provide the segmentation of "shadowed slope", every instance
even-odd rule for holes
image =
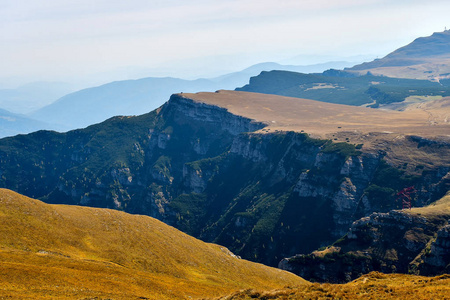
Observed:
[[[112,210],[60,205],[48,205],[5,189],[0,189],[0,261],[0,280],[2,284],[0,296],[27,299],[74,299],[84,299],[88,297],[112,297],[116,299],[170,299],[220,296],[242,288],[278,288],[288,285],[300,285],[306,283],[302,279],[286,272],[236,258],[228,249],[217,245],[204,243],[185,234],[150,217],[128,214]]]

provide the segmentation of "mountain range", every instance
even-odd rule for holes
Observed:
[[[137,115],[146,113],[162,105],[172,93],[183,92],[214,91],[220,89],[232,89],[247,84],[251,76],[250,83],[237,90],[278,94],[344,104],[382,106],[387,104],[401,102],[411,96],[449,96],[447,75],[450,71],[446,69],[450,35],[448,30],[428,37],[420,38],[378,60],[349,68],[349,62],[333,62],[308,66],[295,66],[272,63],[261,63],[241,71],[209,79],[186,80],[174,78],[146,78],[113,82],[102,86],[85,89],[64,96],[52,103],[33,112],[27,111],[30,120],[16,118],[16,122],[8,123],[9,130],[0,137],[20,133],[27,133],[41,129],[54,129],[62,131],[85,127],[105,120],[116,115]],[[61,85],[55,85],[48,88],[44,84],[39,91],[39,83],[14,90],[0,90],[0,107],[7,110],[26,112],[19,106],[37,100],[41,103],[47,103],[65,88]],[[371,75],[383,75],[391,77],[425,79],[440,82],[443,86],[425,81],[408,81],[403,79],[379,78]],[[277,70],[306,73],[319,72],[329,68],[345,69],[345,72],[332,70],[319,74],[302,74],[283,72],[263,72]],[[21,126],[21,121],[29,123]],[[37,120],[44,123],[37,123],[32,120]]]
[[[346,233],[352,222],[375,211],[385,212],[399,207],[394,194],[406,187],[415,185],[418,191],[416,205],[424,205],[440,198],[448,191],[449,153],[447,117],[449,106],[445,104],[399,112],[333,104],[302,99],[243,92],[221,91],[214,93],[178,94],[160,108],[148,114],[135,117],[116,117],[96,125],[63,134],[43,131],[0,140],[0,186],[48,202],[111,208],[152,216],[206,241],[222,244],[244,258],[274,266],[283,258],[309,252],[332,243]]]
[[[73,88],[70,84],[61,82],[33,82],[14,88],[4,89],[0,89],[0,108],[18,114],[27,114],[53,102],[59,98],[73,91]]]
[[[173,93],[182,92],[213,91],[220,89],[233,89],[246,83],[250,77],[258,74],[262,71],[277,69],[304,72],[320,72],[330,67],[339,68],[350,66],[349,62],[330,62],[326,63],[308,66],[300,66],[282,65],[275,63],[263,63],[255,65],[241,71],[223,75],[215,78],[191,80],[187,80],[175,78],[144,78],[136,80],[126,80],[113,82],[99,86],[76,91],[65,95],[69,89],[68,84],[58,83],[35,83],[23,86],[16,89],[0,90],[0,107],[10,111],[19,112],[23,115],[19,118],[15,117],[14,122],[5,123],[5,127],[0,133],[0,137],[11,136],[20,133],[24,134],[43,129],[63,131],[84,127],[100,122],[117,115],[140,115],[151,111],[162,105]]]
[[[56,128],[47,123],[35,120],[24,115],[12,113],[6,110],[0,109],[0,137],[12,136],[17,134],[24,133],[23,134],[32,132],[38,129],[47,129]]]
[[[0,139],[0,254],[2,261],[0,298],[61,298],[158,299],[219,297],[234,299],[359,298],[443,298],[450,292],[448,275],[450,263],[449,205],[450,201],[450,79],[436,78],[429,80],[391,78],[352,70],[329,70],[319,74],[302,74],[289,71],[262,72],[239,91],[224,90],[190,93],[184,91],[171,95],[168,101],[146,114],[112,117],[97,124],[63,133],[44,130]],[[111,114],[118,105],[121,110],[132,110],[149,104],[143,93],[160,92],[176,87],[229,82],[240,77],[235,74],[214,80],[181,81],[171,78],[150,78],[112,83],[65,96],[49,115],[62,114],[52,119],[80,125],[97,116],[88,110],[101,108],[109,100]],[[445,32],[417,40],[400,51],[400,56],[422,57],[449,35]],[[85,104],[70,117],[63,107],[75,101]],[[431,48],[422,53],[413,49],[428,41]],[[308,284],[305,280],[340,284]],[[267,266],[277,267],[297,274],[303,278]],[[406,273],[415,275],[390,275],[386,273]],[[445,57],[436,51],[436,59]]]

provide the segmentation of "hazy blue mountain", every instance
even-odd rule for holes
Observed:
[[[306,73],[311,73],[322,72],[329,69],[342,69],[352,65],[352,63],[343,61],[339,61],[335,62],[330,62],[318,64],[302,66],[296,65],[287,65],[279,64],[274,62],[270,62],[260,63],[249,67],[241,71],[227,74],[215,78],[209,79],[216,82],[219,82],[224,86],[220,89],[234,89],[239,86],[249,83],[249,78],[257,75],[264,71],[280,70],[287,71]]]
[[[60,82],[33,82],[11,89],[0,89],[0,107],[14,113],[22,114],[26,114],[36,110],[55,101],[59,98],[75,90],[69,85],[71,84]]]
[[[195,92],[212,86],[212,82],[204,79],[195,80],[191,81],[173,78],[143,78],[145,79],[118,81],[95,87],[81,90],[67,95],[59,99],[55,102],[35,112],[31,116],[36,119],[61,125],[62,127],[66,126],[72,129],[85,127],[92,124],[97,123],[116,115],[139,115],[152,110],[163,104],[169,97],[171,93],[178,92]]]
[[[113,116],[120,115],[138,115],[146,113],[162,105],[173,93],[188,92],[215,91],[221,89],[233,89],[248,83],[250,77],[257,75],[263,71],[278,70],[305,71],[322,71],[330,67],[349,66],[347,62],[333,62],[309,66],[299,66],[283,65],[268,62],[255,65],[241,71],[209,79],[186,80],[168,77],[164,78],[156,78],[152,77],[135,80],[118,81],[95,87],[81,90],[62,97],[55,102],[29,115],[38,120],[50,123],[59,124],[61,130],[80,128],[103,121]]]
[[[0,109],[0,138],[17,135],[18,134],[24,134],[28,133],[42,129],[52,129],[52,126],[43,122],[35,120],[23,115],[12,113],[4,109]]]

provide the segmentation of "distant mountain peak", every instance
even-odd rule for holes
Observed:
[[[414,41],[390,53],[383,58],[360,64],[348,69],[350,71],[355,71],[359,73],[365,73],[369,71],[377,75],[384,75],[390,77],[396,77],[420,79],[427,79],[437,81],[444,78],[448,78],[450,73],[450,30],[445,30],[442,32],[436,32],[429,36],[416,38]]]
[[[447,31],[433,33],[431,36],[423,37],[419,37],[409,44],[396,50],[385,57],[386,58],[398,57],[419,58],[430,58],[438,56],[443,56],[450,57],[450,30],[445,30]]]

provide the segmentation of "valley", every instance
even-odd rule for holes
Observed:
[[[437,123],[432,125],[423,111],[387,112],[366,108],[351,107],[299,99],[220,90],[218,93],[176,94],[161,108],[149,114],[136,117],[117,117],[96,125],[63,134],[45,131],[0,140],[0,185],[49,203],[59,203],[111,208],[154,217],[202,240],[223,245],[244,258],[274,266],[282,259],[300,253],[308,253],[320,247],[329,245],[344,235],[353,222],[374,212],[386,212],[400,207],[394,195],[403,188],[414,185],[417,191],[414,206],[424,206],[443,197],[448,190],[449,143],[445,135],[449,127],[444,118],[436,117]],[[342,129],[348,124],[355,139],[348,137],[341,141],[328,138]],[[406,123],[388,127],[392,133],[383,133],[387,129],[379,120],[388,123],[396,117]],[[289,115],[287,108],[297,115],[297,123],[282,122],[283,113]],[[330,120],[332,125],[322,127],[309,121],[316,117]],[[359,122],[347,122],[351,115],[359,116]],[[301,128],[316,134],[306,135]],[[445,107],[438,110],[445,115]]]
[[[338,297],[349,299],[403,299],[410,296],[416,299],[445,298],[449,291],[449,275],[430,277],[372,272],[343,285],[310,283],[290,273],[250,262],[241,259],[222,246],[204,243],[150,217],[128,214],[114,210],[61,205],[49,205],[5,189],[0,189],[0,219],[2,223],[0,239],[0,278],[2,282],[0,297],[19,299],[167,299],[290,299]],[[409,214],[437,218],[449,213],[448,196],[430,207],[413,209]]]
[[[7,96],[3,102],[15,108],[35,94],[40,103],[51,103],[50,95],[58,95],[58,100],[25,116],[0,109],[0,138],[0,154],[0,299],[327,299],[445,299],[449,293],[450,247],[450,30],[417,39],[381,58],[341,70],[331,69],[322,72],[325,65],[346,67],[346,61],[303,66],[259,63],[241,71],[213,78],[190,80],[167,77],[118,81],[60,96],[69,87],[59,83],[47,84],[50,89],[39,91],[39,85],[0,91]]]

